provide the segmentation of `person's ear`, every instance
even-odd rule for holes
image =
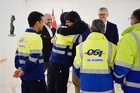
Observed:
[[[137,18],[134,18],[133,20],[134,24],[138,23],[138,22]]]
[[[90,28],[90,33],[93,32],[94,32],[92,28]]]
[[[107,14],[107,18],[109,15],[110,14]]]
[[[105,30],[101,33],[104,34],[106,33],[106,30]]]
[[[35,24],[36,25],[40,24],[39,23],[38,20]]]
[[[40,22],[38,21],[34,24],[36,24],[36,26],[40,25]]]

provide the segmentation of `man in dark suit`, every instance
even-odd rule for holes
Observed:
[[[108,13],[108,9],[104,7],[101,7],[98,11],[98,13],[99,19],[103,20],[105,24],[105,31],[106,31],[104,35],[105,35],[108,40],[116,45],[117,45],[117,43],[119,39],[118,30],[117,25],[108,21],[107,18],[109,14]]]
[[[42,49],[44,60],[44,72],[45,72],[49,65],[49,60],[52,49],[53,44],[51,42],[52,37],[56,34],[55,33],[56,29],[54,28],[52,28],[51,24],[52,26],[52,16],[51,15],[47,13],[48,14],[44,14],[45,25],[44,26],[42,31],[41,32],[41,36],[43,44],[43,51]]]

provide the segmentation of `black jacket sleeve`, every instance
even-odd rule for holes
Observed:
[[[68,35],[81,34],[88,28],[88,26],[84,21],[80,21],[78,22],[77,22],[71,26],[67,28],[60,27],[57,29],[57,33],[60,34],[65,35],[63,36]]]
[[[48,44],[51,43],[52,36],[51,38],[49,34],[49,33],[44,25],[42,32],[41,30],[41,37],[44,44]],[[51,31],[52,29],[53,36],[54,36],[56,29],[52,28]]]

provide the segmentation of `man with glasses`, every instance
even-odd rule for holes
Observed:
[[[105,24],[105,34],[104,34],[108,40],[116,45],[117,45],[117,43],[119,39],[117,25],[112,23],[107,20],[108,16],[109,16],[108,11],[108,9],[104,7],[101,7],[98,11],[98,13],[99,19],[103,20],[103,21]]]
[[[131,26],[127,28],[123,33],[122,31],[122,38],[118,43],[118,50],[115,58],[114,73],[114,80],[122,85],[122,90],[123,88],[124,93],[140,93],[140,9],[136,9],[132,14],[130,18],[131,19],[130,22]]]
[[[96,19],[92,21],[91,30],[92,34],[91,32],[90,34],[85,41],[76,46],[76,55],[74,61],[74,70],[76,74],[80,79],[80,93],[114,93],[114,87],[112,73],[111,71],[114,63],[114,60],[116,52],[116,45],[108,41],[106,37],[102,34],[104,34],[104,29],[105,25],[103,21],[100,19]],[[107,47],[104,47],[105,46]]]

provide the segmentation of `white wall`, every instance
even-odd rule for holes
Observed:
[[[0,33],[1,31],[0,38],[0,46],[1,44],[0,51],[0,60],[4,58],[8,58],[11,61],[13,61],[13,59],[15,52],[16,46],[15,48],[16,44],[16,41],[18,37],[24,30],[27,26],[26,23],[27,25],[26,16],[26,8],[25,1],[23,0],[4,0],[4,1],[0,3],[1,8],[0,9],[1,14],[0,15],[0,21],[1,19],[0,26],[1,28]],[[10,34],[10,23],[11,15],[15,15],[15,19],[16,18],[14,22],[15,27],[15,31],[13,32],[17,35],[15,37],[11,37],[7,36]]]
[[[0,25],[1,28],[0,33],[1,31],[0,38],[0,43],[1,47],[0,48],[0,60],[3,58],[7,58],[10,60],[8,61],[13,61],[16,48],[16,43],[17,39],[25,30],[28,26],[27,19],[28,14],[32,11],[35,10],[42,12],[43,14],[46,13],[51,13],[52,9],[54,9],[57,23],[58,24],[60,23],[59,18],[62,9],[62,7],[64,11],[69,11],[74,10],[78,12],[83,20],[87,22],[87,23],[91,25],[92,20],[96,18],[98,18],[98,9],[103,6],[107,7],[109,11],[109,15],[110,13],[108,20],[117,24],[118,26],[119,31],[119,35],[121,35],[121,33],[124,29],[130,25],[128,19],[131,15],[132,11],[138,8],[139,8],[140,0],[2,0],[4,1],[0,3],[1,8],[0,9],[1,14],[0,17],[1,22]],[[12,14],[15,15],[16,19],[14,22],[15,27],[15,31],[13,32],[17,35],[14,37],[9,37],[8,35],[10,32],[10,19]]]

